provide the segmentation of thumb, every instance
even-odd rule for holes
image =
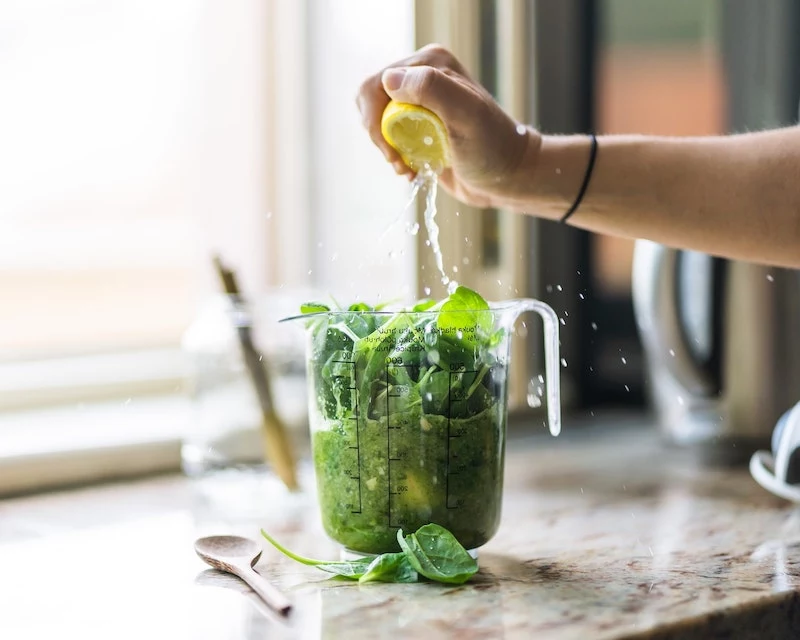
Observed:
[[[457,105],[467,97],[468,91],[452,77],[431,66],[411,66],[386,69],[382,75],[382,82],[384,89],[392,100],[420,105],[429,109],[447,121],[455,115],[454,111]]]

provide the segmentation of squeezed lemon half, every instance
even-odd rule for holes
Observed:
[[[450,166],[450,153],[448,136],[444,124],[438,116],[431,111],[421,106],[406,103],[391,101],[384,111],[381,123],[381,131],[384,138],[400,155],[404,163],[416,172],[428,167],[437,173]]]

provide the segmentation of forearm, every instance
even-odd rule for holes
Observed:
[[[672,246],[694,249],[731,258],[800,268],[800,126],[787,129],[730,136],[699,138],[664,138],[641,136],[600,136],[596,165],[583,203],[570,220],[572,225],[597,232],[648,239]],[[500,204],[538,216],[557,219],[569,208],[577,193],[587,165],[589,144],[587,136],[544,136],[531,142],[534,147],[509,200]]]

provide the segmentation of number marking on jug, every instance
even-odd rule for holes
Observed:
[[[333,377],[340,378],[349,378],[351,385],[345,388],[351,391],[353,414],[346,419],[353,422],[356,439],[355,445],[352,445],[347,448],[356,451],[356,472],[346,471],[346,475],[352,480],[356,482],[358,493],[358,509],[351,503],[344,506],[354,514],[362,514],[362,508],[361,465],[361,456],[359,419],[360,415],[359,404],[359,397],[357,392],[356,369],[355,361],[351,360],[334,360],[333,363],[352,366],[352,372],[348,375],[338,375]]]
[[[453,458],[459,457],[451,451],[451,441],[468,435],[465,427],[452,428],[453,404],[457,402],[466,402],[467,398],[467,390],[460,386],[454,387],[454,383],[462,382],[466,374],[478,374],[478,370],[467,370],[462,363],[452,363],[450,367],[448,385],[448,402],[447,429],[445,489],[446,495],[445,505],[447,509],[457,509],[464,506],[464,498],[451,499],[451,476],[456,476],[465,469],[465,465],[461,462],[453,462]]]
[[[408,385],[398,385],[390,386],[389,379],[390,367],[411,367],[415,365],[403,363],[402,358],[394,357],[387,357],[385,363],[386,404],[387,436],[386,448],[387,472],[387,519],[389,528],[402,528],[406,525],[404,520],[397,521],[393,520],[393,502],[392,497],[408,492],[408,485],[399,485],[392,487],[392,462],[402,462],[406,459],[404,452],[396,452],[392,456],[391,445],[391,431],[402,429],[401,425],[391,425],[390,420],[390,402],[392,398],[408,397],[409,391]],[[404,473],[394,480],[404,481],[406,477]]]

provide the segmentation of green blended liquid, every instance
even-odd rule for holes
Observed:
[[[481,297],[461,286],[443,303],[418,303],[413,310],[388,314],[357,309],[319,314],[308,321],[308,370],[312,443],[322,522],[329,536],[351,551],[370,554],[398,551],[397,529],[409,532],[431,522],[446,527],[467,550],[484,545],[498,529],[501,511],[507,404],[508,345],[505,329],[495,327],[492,313]]]
[[[387,420],[367,420],[360,426],[360,452],[353,449],[355,423],[330,422],[314,434],[312,441],[322,521],[327,534],[350,550],[365,553],[381,553],[399,550],[396,535],[398,526],[408,533],[430,522],[448,528],[465,548],[474,549],[486,543],[497,531],[501,513],[505,419],[505,413],[497,402],[477,415],[469,418],[448,420],[445,416],[424,414],[418,410],[391,414],[387,431]],[[361,454],[360,479],[353,478],[354,453]],[[387,457],[387,443],[391,450]],[[450,444],[448,465],[448,440]]]

